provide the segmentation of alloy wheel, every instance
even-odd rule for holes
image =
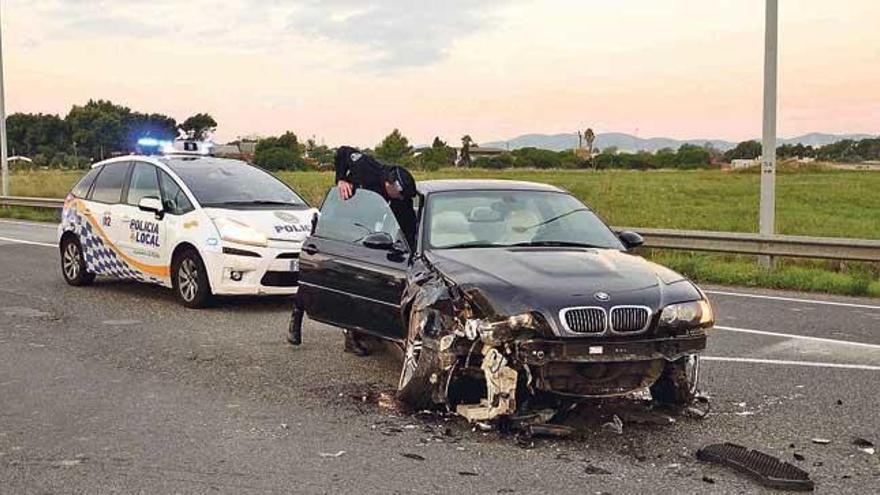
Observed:
[[[178,272],[178,289],[182,298],[189,303],[194,300],[199,290],[198,277],[198,268],[194,260],[187,258],[181,262]]]
[[[412,379],[418,368],[418,364],[419,356],[421,352],[422,344],[421,340],[410,340],[407,344],[398,387],[399,390],[404,388]]]
[[[80,264],[80,253],[78,245],[74,242],[68,242],[63,253],[63,261],[62,261],[64,273],[68,280],[76,280],[80,272],[81,265]]]

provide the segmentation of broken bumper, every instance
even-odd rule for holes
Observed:
[[[632,341],[582,341],[534,339],[518,342],[516,353],[518,360],[533,366],[541,366],[556,362],[581,363],[601,363],[635,361],[647,361],[661,359],[672,361],[689,354],[701,352],[706,348],[706,333]]]

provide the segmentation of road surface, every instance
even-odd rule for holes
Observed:
[[[87,288],[68,287],[61,278],[54,226],[0,220],[0,493],[272,493],[634,493],[753,492],[761,489],[746,477],[695,460],[694,451],[709,443],[731,441],[772,454],[808,470],[820,493],[867,493],[880,491],[880,455],[861,451],[851,443],[858,437],[880,444],[880,301],[876,300],[715,287],[708,288],[719,317],[702,369],[701,389],[711,397],[711,413],[704,419],[677,416],[674,425],[640,424],[637,420],[644,406],[638,402],[584,405],[574,416],[582,433],[577,438],[520,444],[512,436],[474,430],[455,417],[404,415],[377,404],[377,396],[395,385],[399,366],[390,352],[359,358],[342,353],[342,336],[338,330],[310,321],[304,326],[304,345],[294,350],[283,341],[290,303],[285,299],[225,299],[210,310],[183,310],[165,288],[102,280]],[[616,413],[625,417],[621,436],[600,426]]]

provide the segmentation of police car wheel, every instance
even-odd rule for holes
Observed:
[[[191,308],[202,308],[209,304],[212,295],[204,264],[196,252],[190,250],[182,253],[175,258],[172,268],[172,282],[176,298],[185,306]]]
[[[62,274],[65,280],[69,285],[76,286],[82,286],[90,284],[95,280],[95,273],[90,273],[86,270],[86,266],[81,245],[76,237],[66,237],[61,244],[61,264]]]

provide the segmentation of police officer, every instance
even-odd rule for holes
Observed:
[[[386,165],[350,146],[343,146],[337,149],[334,160],[337,188],[342,199],[347,200],[354,196],[359,187],[377,193],[387,201],[410,248],[415,246],[417,223],[413,202],[416,192],[415,180],[408,170],[398,165]],[[303,310],[298,298],[295,298],[288,339],[292,345],[299,345]],[[367,355],[368,351],[355,331],[345,330],[345,351],[361,356]]]

